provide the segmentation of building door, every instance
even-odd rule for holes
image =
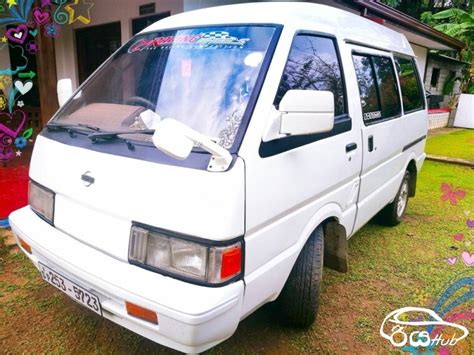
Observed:
[[[113,53],[121,46],[121,29],[120,22],[116,22],[108,24],[90,27],[83,29],[79,29],[75,31],[76,47],[78,62],[79,83],[82,83]]]

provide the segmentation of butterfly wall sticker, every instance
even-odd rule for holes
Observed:
[[[452,186],[447,183],[442,183],[440,188],[442,193],[441,198],[442,201],[449,201],[451,205],[457,205],[459,201],[460,200],[464,199],[466,195],[466,192],[458,188],[454,189]]]

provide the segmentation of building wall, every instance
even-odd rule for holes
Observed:
[[[442,90],[445,82],[448,77],[450,72],[452,71],[456,73],[456,76],[460,77],[462,75],[462,71],[463,65],[445,60],[436,59],[431,57],[429,58],[426,75],[425,82],[425,88],[430,91],[434,95],[442,95]],[[431,86],[431,81],[433,70],[433,68],[437,68],[441,70],[440,71],[438,82],[436,86]]]
[[[5,69],[10,67],[10,57],[8,48],[3,49],[5,50],[0,50],[0,70]],[[0,31],[0,38],[4,36],[6,31],[5,28],[1,28]],[[4,45],[2,42],[0,45]]]
[[[252,2],[251,0],[184,0],[183,3],[183,11],[190,11],[209,7],[226,5],[233,4],[241,3]]]
[[[426,67],[427,59],[428,49],[424,47],[416,45],[417,44],[410,43],[411,46],[416,56],[416,60],[418,67],[418,68],[422,81],[425,76]]]
[[[462,75],[463,64],[437,57],[429,57],[427,67],[425,79],[424,83],[425,85],[425,89],[431,92],[432,95],[442,95],[443,87],[451,71],[455,72],[457,77],[461,77]],[[440,69],[439,77],[436,86],[431,86],[431,81],[434,67]],[[453,94],[457,95],[460,94],[460,84],[458,80],[454,86]],[[448,102],[450,98],[447,94],[444,99],[440,105],[442,107],[447,107]]]
[[[120,21],[121,25],[121,39],[123,44],[132,36],[131,20],[135,18],[139,17],[139,6],[153,2],[149,0],[134,0],[120,1],[119,6],[117,0],[101,0],[95,2],[94,6],[91,10],[91,24],[85,25],[78,21],[71,26],[63,26],[61,29],[61,34],[59,38],[55,40],[55,50],[57,73],[58,80],[66,78],[70,78],[73,83],[73,87],[76,88],[78,84],[77,56],[74,37],[74,31],[77,29]],[[155,0],[156,13],[170,11],[172,15],[183,11],[183,1],[179,0]]]

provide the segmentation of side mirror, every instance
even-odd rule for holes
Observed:
[[[152,139],[155,146],[160,150],[178,160],[185,160],[190,154],[194,145],[194,141],[188,137],[186,126],[173,119],[163,119],[157,126]]]
[[[201,148],[212,154],[207,171],[219,172],[226,171],[229,167],[233,160],[232,156],[229,151],[219,145],[208,137],[201,134],[183,123],[172,118],[165,118],[156,124],[152,140],[155,146],[160,150],[176,159],[183,160],[189,156],[194,146]]]
[[[334,96],[332,92],[328,91],[306,90],[289,90],[284,96],[281,101],[279,110],[281,114],[280,134],[289,135],[306,135],[325,132],[332,130],[334,125]]]
[[[57,86],[57,93],[59,105],[62,106],[67,102],[72,95],[73,93],[72,81],[68,78],[69,79],[62,79],[58,81]]]

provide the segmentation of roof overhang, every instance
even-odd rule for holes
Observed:
[[[454,63],[465,66],[469,66],[471,63],[465,61],[459,60],[455,58],[445,55],[442,54],[429,52],[428,54],[428,58],[433,58],[442,60]]]

